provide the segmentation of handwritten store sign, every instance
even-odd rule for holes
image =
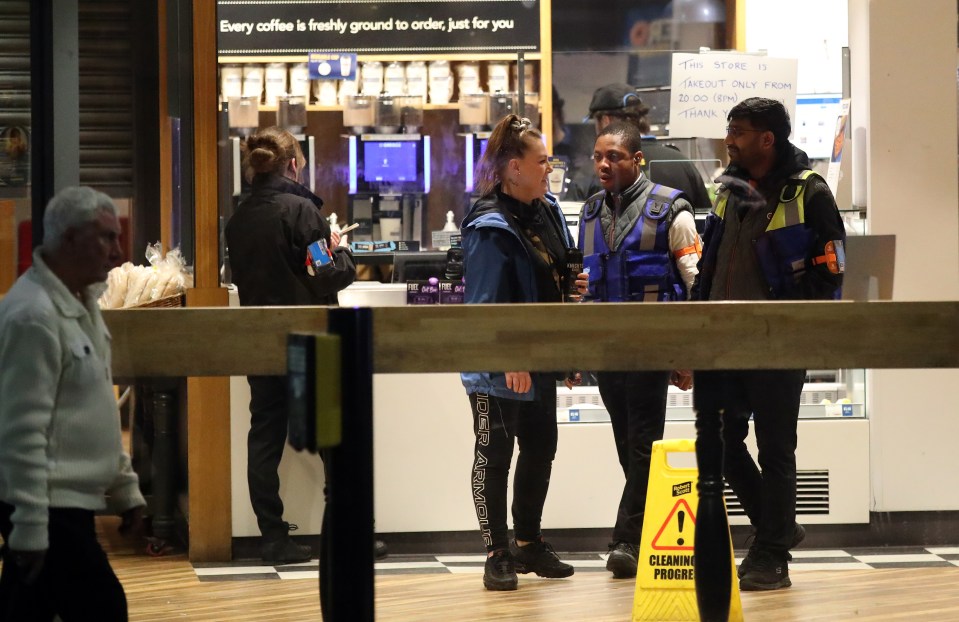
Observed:
[[[539,51],[539,0],[319,0],[265,1],[261,0],[217,0],[218,55],[280,55],[330,51],[366,54],[412,53],[502,52]]]
[[[781,101],[794,119],[796,103],[797,60],[736,53],[673,53],[672,58],[672,70],[670,112],[670,136],[724,138],[727,114],[731,108],[741,101],[750,97],[763,97]]]

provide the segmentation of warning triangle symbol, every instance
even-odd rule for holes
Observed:
[[[688,551],[692,552],[694,548],[695,516],[686,499],[679,499],[670,512],[651,543],[651,549],[664,551]]]

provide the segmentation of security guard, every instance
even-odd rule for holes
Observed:
[[[703,255],[691,298],[697,300],[838,299],[844,268],[844,228],[834,199],[824,180],[809,169],[808,156],[788,141],[791,129],[788,112],[779,101],[751,97],[734,106],[728,114],[725,143],[731,163],[719,180],[723,185],[705,227]],[[772,590],[791,586],[788,571],[789,550],[801,542],[806,532],[795,520],[797,423],[805,370],[696,371],[694,392],[698,418],[723,411],[724,476],[736,493],[757,534],[739,570],[741,590]],[[759,455],[758,467],[745,446],[750,414],[754,417]]]
[[[641,133],[634,123],[615,122],[603,129],[596,140],[593,157],[595,171],[604,190],[590,198],[582,209],[579,231],[579,247],[583,252],[584,271],[578,283],[588,282],[588,299],[605,302],[686,300],[695,275],[701,248],[690,203],[681,191],[652,183],[641,171],[643,157]],[[639,542],[642,531],[652,444],[663,437],[667,392],[670,381],[685,389],[689,387],[690,373],[652,370],[597,373],[599,391],[611,420],[618,455],[626,480],[617,515],[607,566],[615,578],[628,578],[636,575]]]

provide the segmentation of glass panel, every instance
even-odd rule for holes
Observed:
[[[676,160],[688,160],[700,175],[709,201],[694,206],[700,230],[715,197],[717,179],[728,161],[723,140],[673,135],[669,126],[671,79],[670,57],[673,52],[696,52],[702,47],[721,49],[728,47],[723,39],[725,17],[722,2],[689,1],[671,3],[677,8],[674,16],[662,2],[638,2],[627,8],[612,7],[611,12],[592,12],[588,7],[560,1],[553,3],[553,109],[554,152],[566,159],[568,183],[563,209],[574,233],[582,200],[600,190],[590,157],[598,127],[590,113],[596,91],[606,84],[621,83],[635,86],[645,114],[638,119],[644,134],[644,146],[659,145],[677,148]],[[864,370],[810,370],[801,400],[800,417],[804,419],[833,417],[864,418]],[[560,384],[557,398],[558,420],[563,423],[609,421],[592,374],[584,373],[583,385],[569,390]],[[667,421],[693,420],[692,392],[670,387],[667,403]],[[836,96],[801,97],[806,107],[796,114],[808,121],[824,114],[816,104],[825,98],[834,108],[839,105]],[[653,180],[668,173],[672,160],[648,161],[644,172]],[[850,235],[864,232],[864,222],[857,209],[843,213]],[[813,169],[825,177],[830,154],[820,148],[811,153]],[[793,142],[813,142],[825,139],[806,130],[793,137]],[[826,135],[835,129],[834,117],[823,126]],[[623,24],[620,29],[609,24]]]

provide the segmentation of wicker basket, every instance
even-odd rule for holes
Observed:
[[[133,309],[152,308],[178,308],[183,306],[184,295],[181,293],[142,303],[129,307]]]

